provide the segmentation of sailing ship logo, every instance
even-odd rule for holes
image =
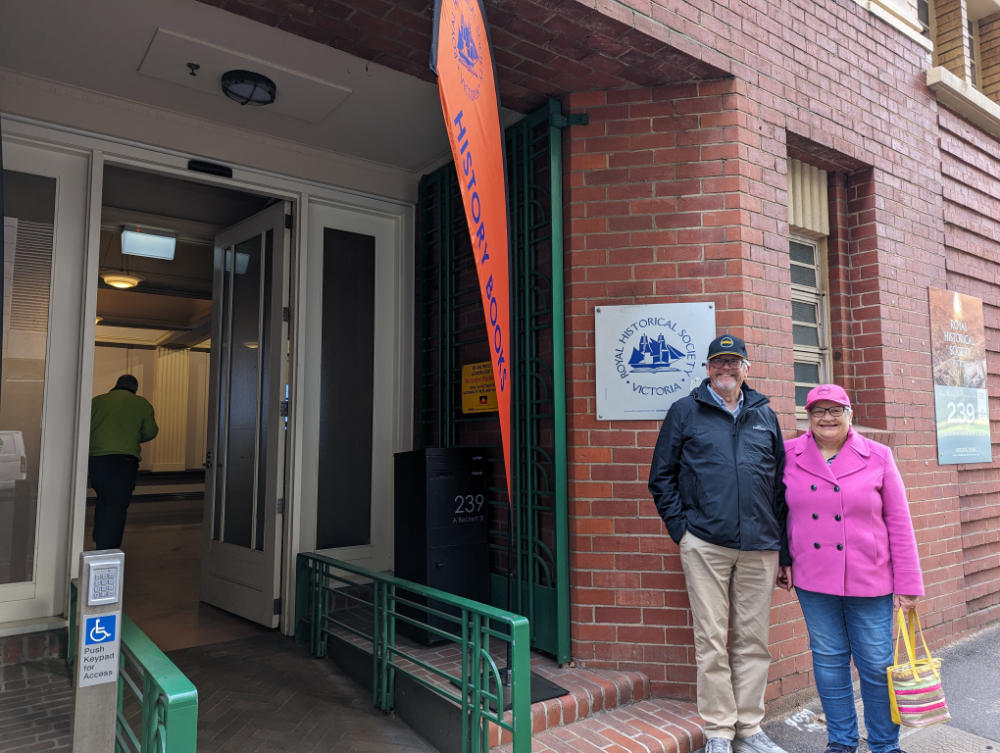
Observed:
[[[687,391],[698,381],[694,374],[698,350],[693,333],[684,328],[677,320],[667,317],[648,316],[635,319],[623,329],[617,339],[618,346],[613,348],[612,356],[618,377],[634,395],[654,397],[666,396]]]
[[[716,338],[714,303],[681,303],[614,306],[597,306],[594,311],[594,364],[596,395],[595,407],[598,420],[630,420],[661,419],[672,404],[700,384],[705,375],[704,356],[709,342]]]
[[[471,26],[463,14],[460,18],[458,35],[456,47],[456,56],[460,63],[472,74],[478,78],[481,77],[478,69],[481,65],[481,58],[473,38]]]
[[[483,77],[483,44],[481,26],[478,22],[480,13],[478,0],[454,0],[452,19],[452,42],[455,59],[459,66],[460,77],[465,91],[471,101],[478,98]]]
[[[683,359],[687,356],[676,348],[666,343],[664,335],[661,331],[655,341],[650,339],[649,335],[643,334],[640,339],[638,347],[633,347],[633,352],[628,362],[630,369],[630,373],[645,373],[676,372],[682,370],[672,365],[678,361]]]

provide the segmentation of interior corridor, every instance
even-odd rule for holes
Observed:
[[[201,498],[170,501],[136,501],[156,487],[138,485],[129,510],[122,547],[125,554],[123,610],[159,648],[166,652],[228,641],[272,632],[267,628],[201,602],[199,598],[201,566],[203,503]],[[92,533],[94,505],[88,503],[85,548],[93,551]]]

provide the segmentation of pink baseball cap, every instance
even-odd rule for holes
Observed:
[[[845,390],[840,386],[833,384],[824,384],[816,387],[809,391],[805,406],[807,410],[815,403],[824,400],[834,402],[847,408],[851,408],[851,402]]]

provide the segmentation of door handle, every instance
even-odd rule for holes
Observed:
[[[209,450],[206,455],[206,462],[202,464],[204,468],[208,469],[212,468],[212,454]]]

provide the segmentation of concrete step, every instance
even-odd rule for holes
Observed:
[[[691,753],[704,745],[703,727],[694,705],[659,698],[648,698],[602,712],[592,714],[562,726],[555,726],[536,733],[532,739],[532,752],[538,753]],[[495,753],[510,753],[511,746],[507,743],[496,749]]]

